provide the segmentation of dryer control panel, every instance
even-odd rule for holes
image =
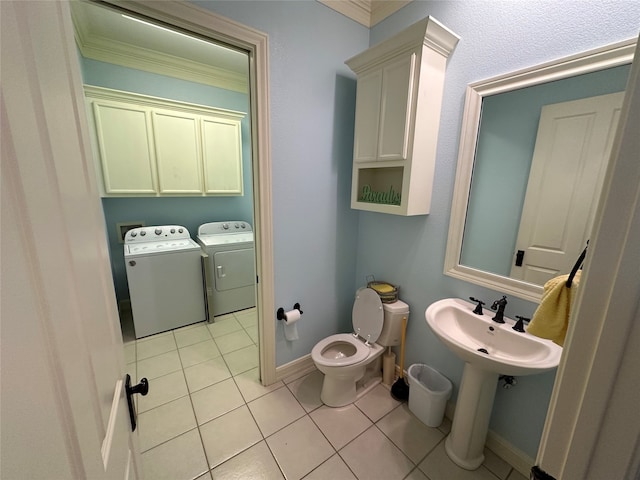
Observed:
[[[130,244],[146,242],[157,242],[167,240],[171,240],[190,239],[190,234],[186,227],[177,225],[165,225],[161,226],[153,226],[141,227],[129,230],[126,234],[125,239],[125,244]]]
[[[249,223],[242,221],[227,221],[223,222],[212,222],[201,225],[198,229],[198,235],[207,235],[226,234],[239,233],[252,232],[252,228]]]

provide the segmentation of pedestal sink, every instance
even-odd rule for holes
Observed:
[[[452,461],[461,467],[470,470],[478,468],[484,461],[484,447],[497,384],[500,375],[522,376],[540,373],[557,368],[563,349],[551,341],[513,330],[514,321],[505,317],[505,324],[494,323],[489,312],[479,315],[473,313],[475,305],[460,299],[444,299],[430,305],[425,312],[426,321],[437,337],[455,354],[465,362],[464,370],[451,431],[445,442],[445,449]]]

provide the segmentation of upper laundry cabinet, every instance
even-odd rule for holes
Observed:
[[[85,97],[98,178],[102,196],[243,196],[242,142],[241,123],[245,113],[98,87],[85,85]]]
[[[344,62],[357,74],[357,84],[351,208],[400,215],[420,215],[429,213],[434,172],[436,148],[447,59],[460,38],[432,17],[427,17],[387,40]]]

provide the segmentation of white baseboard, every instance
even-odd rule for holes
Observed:
[[[520,473],[528,479],[530,475],[532,466],[534,465],[534,459],[530,457],[499,435],[493,431],[489,430],[486,441],[486,447],[493,451],[497,455],[511,465]]]
[[[276,381],[284,380],[287,383],[315,370],[316,368],[310,354],[304,356],[276,368]]]

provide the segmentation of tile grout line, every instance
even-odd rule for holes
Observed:
[[[194,404],[189,386],[184,369],[185,368],[181,357],[178,349],[178,354],[180,362],[182,369],[183,376],[187,390],[187,394],[195,422],[198,435],[206,464],[207,469],[205,473],[209,473],[210,478],[212,469],[204,443],[202,434],[196,413]],[[194,480],[203,475],[203,473],[199,473],[199,474],[191,480]],[[207,331],[211,337],[211,334],[207,327]],[[174,334],[174,339],[176,342],[177,347],[177,341],[175,338],[175,332]]]

